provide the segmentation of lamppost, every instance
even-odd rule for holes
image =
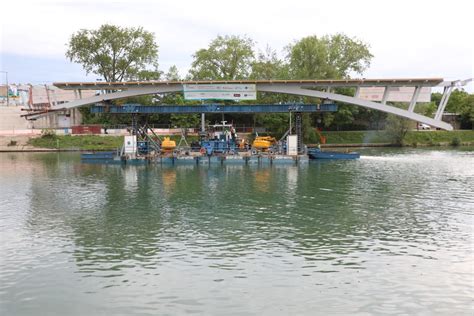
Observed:
[[[8,82],[8,72],[6,71],[0,71],[0,73],[5,73],[6,79],[6,88],[7,104],[7,108],[9,105],[9,93],[8,89],[9,91]]]

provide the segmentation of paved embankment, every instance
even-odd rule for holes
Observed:
[[[10,135],[6,136],[4,135],[0,135],[0,152],[26,152],[57,151],[57,149],[43,148],[35,147],[27,143],[32,136],[22,135]]]

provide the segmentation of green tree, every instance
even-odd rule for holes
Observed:
[[[469,94],[465,91],[461,89],[457,89],[452,92],[450,97],[446,106],[446,112],[449,112],[459,114],[461,123],[464,128],[472,128],[474,124],[474,94]]]
[[[452,92],[444,111],[459,114],[462,128],[473,128],[474,124],[474,94],[469,94],[465,91],[461,89],[457,89]],[[442,93],[433,93],[432,97],[432,101],[438,106],[440,102],[442,97]]]
[[[435,103],[433,102],[429,102],[427,103],[423,103],[417,104],[416,109],[415,107],[415,112],[429,117],[433,117],[436,111],[437,107]]]
[[[254,61],[251,66],[251,70],[250,79],[262,80],[281,79],[288,79],[288,65],[284,61],[279,59],[276,53],[276,51],[267,46],[264,52],[259,52],[257,57]]]
[[[200,49],[193,55],[194,59],[190,71],[190,77],[195,80],[225,80],[248,79],[251,69],[251,65],[254,59],[254,53],[253,49],[254,43],[249,37],[229,36],[225,36],[219,36],[211,42],[207,49]]]
[[[465,100],[468,95],[466,91],[458,89],[455,89],[451,94],[445,109],[446,112],[455,113],[460,114],[464,112],[466,104]]]
[[[277,113],[273,114],[256,114],[255,117],[256,122],[266,127],[267,131],[276,137],[279,138],[288,130],[289,126],[289,114],[285,113]]]
[[[391,114],[387,115],[387,121],[385,129],[390,139],[393,144],[401,146],[404,144],[404,140],[412,124],[410,120]]]
[[[359,111],[358,107],[352,105],[342,104],[343,105],[339,105],[338,110],[334,115],[334,121],[338,130],[340,126],[348,125],[351,124],[354,120],[355,116],[357,115]]]
[[[290,79],[336,79],[349,78],[352,73],[362,74],[369,67],[372,55],[367,44],[355,38],[351,38],[343,34],[336,34],[334,35],[327,35],[322,37],[314,36],[305,37],[286,47],[287,54],[286,59],[288,66]],[[326,127],[333,126],[337,127],[350,125],[358,115],[359,109],[353,106],[339,104],[339,111],[334,114],[325,114],[324,123]],[[342,89],[336,93],[347,94],[347,89]],[[317,116],[313,115],[313,121]]]
[[[200,117],[199,114],[171,114],[171,124],[177,127],[184,128],[190,128],[199,126],[200,121]]]
[[[146,70],[147,66],[152,66],[157,70],[158,46],[155,42],[154,34],[144,30],[140,27],[136,28],[124,28],[117,26],[106,24],[97,29],[93,30],[83,29],[72,35],[69,41],[66,55],[72,62],[81,63],[87,73],[93,73],[103,77],[107,81],[118,81],[136,79],[140,71]]]
[[[179,73],[178,68],[175,66],[177,65],[172,65],[169,69],[165,76],[166,80],[173,81],[177,81],[181,79]]]
[[[267,46],[264,52],[260,51],[251,66],[251,70],[250,79],[259,80],[282,79],[288,78],[288,68],[286,63],[277,56],[276,51]],[[253,122],[266,126],[269,131],[273,134],[279,137],[285,132],[288,127],[288,122],[289,116],[286,114],[273,114],[269,113],[264,115],[252,114],[252,118]],[[271,103],[286,102],[292,96],[270,93],[258,92],[258,97],[259,103]]]
[[[286,47],[287,53],[287,60],[289,64],[290,72],[291,77],[295,79],[331,79],[348,78],[351,73],[361,74],[370,66],[370,61],[373,56],[370,52],[367,44],[355,38],[351,38],[343,34],[338,34],[330,36],[328,35],[322,37],[310,36],[304,38]]]
[[[139,81],[145,81],[156,80],[160,80],[162,75],[162,71],[160,71],[157,69],[153,70],[142,70],[138,72],[136,76]]]
[[[474,127],[474,94],[470,94],[465,97],[464,102],[465,104],[464,109],[461,115],[461,120],[466,123],[466,127],[467,129],[470,122],[470,128],[473,129]]]
[[[185,134],[187,134],[188,127],[189,128],[195,127],[199,126],[200,118],[199,114],[170,114],[170,123],[174,126],[184,129]],[[168,104],[183,105],[188,104],[193,102],[186,102],[183,95],[180,93],[175,94],[170,94],[165,97],[162,101],[163,104]]]

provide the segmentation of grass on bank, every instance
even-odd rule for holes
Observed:
[[[71,150],[83,150],[100,151],[115,150],[123,145],[123,136],[93,135],[57,135],[51,134],[45,135],[43,134],[42,136],[29,139],[29,145],[40,148]],[[174,135],[169,137],[178,144],[181,137],[180,135]],[[186,139],[188,144],[197,139],[197,136],[188,136]]]
[[[408,146],[427,145],[427,146],[446,145],[448,144],[459,145],[467,143],[470,144],[474,143],[474,130],[458,130],[454,131],[409,131],[404,140],[404,144]],[[365,144],[370,143],[374,144],[391,143],[392,139],[388,133],[384,131],[333,131],[321,133],[327,138],[327,144]]]
[[[73,136],[69,135],[56,135],[47,137],[43,136],[39,137],[31,138],[28,143],[35,147],[42,148],[70,150],[114,150],[122,146],[123,141],[123,137],[110,136],[88,135]]]

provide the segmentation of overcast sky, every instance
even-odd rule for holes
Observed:
[[[447,1],[419,1],[415,0],[381,1],[350,0],[268,1],[248,0],[230,1],[177,1],[139,0],[135,1],[61,0],[29,0],[1,2],[1,15],[0,70],[8,72],[10,82],[33,83],[44,83],[56,81],[76,81],[95,80],[95,76],[86,76],[80,65],[70,63],[65,57],[66,45],[71,34],[83,28],[94,29],[105,23],[127,26],[141,26],[155,34],[159,49],[160,68],[165,71],[173,64],[177,65],[182,76],[187,73],[195,51],[208,45],[210,41],[218,35],[232,34],[249,36],[257,42],[257,48],[264,49],[267,44],[278,51],[283,57],[283,49],[287,44],[306,36],[332,34],[340,32],[356,37],[369,44],[374,58],[364,77],[369,78],[426,77],[442,77],[446,79],[464,79],[473,77],[473,60],[474,46],[473,31],[474,1],[455,0]],[[4,74],[0,74],[0,82],[4,83]],[[468,90],[473,92],[472,83]]]

